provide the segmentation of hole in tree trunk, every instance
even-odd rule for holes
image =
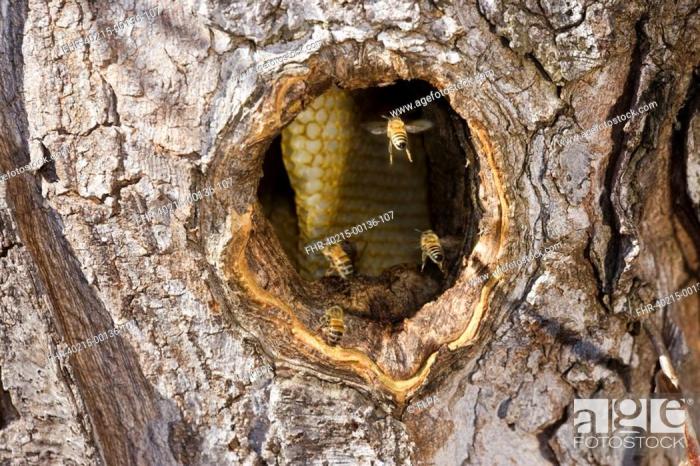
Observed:
[[[452,351],[474,344],[489,312],[491,293],[500,278],[489,273],[502,256],[509,232],[509,207],[498,146],[493,143],[497,131],[464,106],[472,100],[463,93],[452,97],[459,114],[425,81],[414,80],[370,87],[396,77],[368,67],[361,77],[336,78],[342,89],[333,86],[324,64],[315,64],[308,75],[292,69],[277,80],[256,106],[257,117],[246,133],[237,133],[232,125],[221,138],[213,180],[230,175],[240,192],[223,203],[204,204],[202,218],[208,251],[221,260],[222,291],[230,297],[236,318],[275,355],[286,360],[303,361],[350,382],[377,386],[401,403],[450,357]],[[399,114],[406,124],[422,119],[432,122],[432,128],[407,136],[414,163],[409,163],[405,152],[397,150],[390,165],[387,135],[366,130],[366,123],[387,122],[380,117],[411,103],[415,107]],[[308,246],[342,231],[356,251],[354,274],[346,278],[325,275],[328,265],[323,256]],[[431,228],[442,238],[445,275],[431,262],[422,273],[418,229]],[[444,88],[449,78],[436,74],[435,83]],[[226,225],[217,220],[222,209],[228,211]],[[433,96],[425,105],[416,105],[416,100]]]

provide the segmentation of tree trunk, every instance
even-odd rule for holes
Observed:
[[[149,4],[31,0],[28,5],[1,0],[0,163],[0,222],[0,464],[418,464],[678,464],[684,452],[582,449],[574,446],[573,405],[574,398],[650,398],[659,370],[656,349],[637,321],[659,328],[683,387],[692,394],[700,384],[700,325],[696,293],[643,317],[632,312],[697,282],[700,246],[700,120],[698,109],[699,6],[693,2],[596,4],[564,3],[339,2]],[[406,103],[459,82],[468,83],[422,109],[435,128],[422,135],[408,134],[416,166],[399,155],[388,165],[385,138],[361,160],[381,154],[381,183],[396,187],[404,176],[395,171],[425,164],[426,225],[443,237],[446,271],[402,262],[375,276],[309,278],[303,269],[303,205],[289,197],[292,226],[272,211],[283,204],[265,185],[273,175],[266,165],[291,156],[278,136],[313,100],[338,87],[355,101],[352,143],[370,147],[360,123],[380,113],[377,102]],[[336,346],[325,337],[318,319],[332,303],[345,308],[344,332]],[[412,237],[404,216],[383,227]]]

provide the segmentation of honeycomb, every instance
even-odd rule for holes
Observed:
[[[357,251],[355,266],[357,273],[374,276],[392,265],[420,262],[419,233],[415,231],[429,229],[427,175],[425,153],[420,135],[409,135],[409,143],[415,163],[409,163],[404,154],[396,154],[393,165],[389,164],[388,139],[384,136],[371,135],[360,126],[363,122],[377,119],[376,115],[361,115],[350,93],[334,87],[317,98],[283,130],[281,140],[282,156],[294,194],[298,225],[298,245],[292,256],[306,279],[315,279],[324,275],[328,267],[325,258],[318,252],[306,253],[303,247],[373,219],[379,220],[379,225],[348,238]],[[382,222],[379,216],[391,210],[393,218]],[[277,233],[281,237],[288,235],[290,228]]]

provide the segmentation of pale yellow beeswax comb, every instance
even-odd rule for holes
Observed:
[[[361,128],[362,119],[350,93],[334,87],[317,98],[282,131],[282,155],[294,192],[299,229],[299,248],[296,256],[303,276],[310,279],[322,277],[328,268],[327,260],[319,253],[306,254],[303,247],[314,241],[321,240],[393,210],[393,219],[348,238],[361,253],[355,267],[358,273],[376,275],[391,265],[420,261],[419,236],[414,229],[429,229],[426,162],[422,144],[415,144],[413,164],[398,159],[390,166],[386,153],[387,139],[369,134]]]

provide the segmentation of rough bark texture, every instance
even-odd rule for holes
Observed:
[[[573,464],[677,463],[671,452],[655,451],[632,459],[621,450],[606,455],[573,448],[572,399],[641,396],[654,391],[655,349],[626,312],[698,281],[700,221],[699,13],[695,1],[586,3],[577,1],[503,2],[209,2],[158,3],[0,0],[0,174],[51,154],[66,155],[0,185],[0,464]],[[347,348],[330,348],[314,337],[309,301],[331,299],[327,286],[305,284],[293,269],[257,204],[256,193],[268,144],[307,103],[334,83],[349,90],[418,78],[439,89],[483,71],[493,72],[483,86],[447,97],[466,134],[461,140],[483,215],[465,227],[461,266],[447,290],[396,329],[352,315]],[[683,385],[696,393],[700,383],[700,299],[696,294],[649,317],[664,329]],[[160,13],[149,23],[133,24],[123,33],[64,54],[58,46],[103,29],[156,5]],[[142,224],[141,214],[231,177],[234,186]],[[49,355],[133,319],[138,327],[61,361]],[[560,249],[474,287],[470,279],[559,241]],[[562,140],[651,101],[659,105],[652,111],[562,146]],[[246,70],[286,52],[296,53],[266,73]],[[309,41],[323,41],[319,50],[298,52]],[[431,395],[437,402],[414,408]]]

